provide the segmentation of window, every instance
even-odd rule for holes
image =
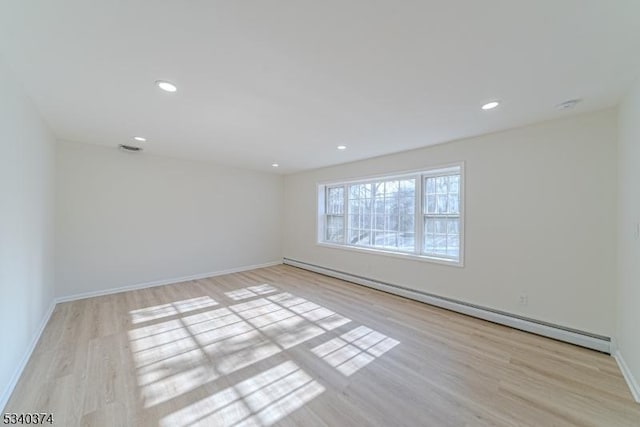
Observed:
[[[320,185],[318,192],[320,210],[318,243],[355,249],[381,251],[388,253],[442,261],[454,264],[462,264],[463,217],[462,212],[462,165],[448,167],[413,173],[324,185]]]
[[[342,243],[344,240],[344,187],[340,186],[340,187],[327,187],[326,208],[326,241],[329,242]]]
[[[415,178],[410,179],[397,179],[347,185],[348,199],[348,221],[347,225],[349,245],[389,249],[404,252],[413,252],[415,248]]]
[[[424,181],[425,195],[423,215],[424,225],[424,240],[422,253],[428,255],[455,259],[459,258],[460,240],[460,173],[448,175],[425,176]]]

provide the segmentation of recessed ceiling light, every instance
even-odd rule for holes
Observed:
[[[581,99],[571,99],[557,105],[556,108],[559,110],[563,110],[570,109],[574,107],[580,102],[581,102]]]
[[[274,163],[273,162],[272,167],[277,168],[279,167],[279,164],[278,163]]]
[[[346,150],[347,147],[344,145],[340,145],[336,147],[338,148],[336,149],[341,150]]]
[[[134,136],[133,138],[135,141],[142,142],[146,142],[147,140],[146,138],[138,136]]]
[[[485,104],[480,107],[484,110],[490,110],[495,108],[501,103],[498,101],[493,101]]]
[[[170,82],[161,80],[158,80],[154,83],[161,89],[167,92],[176,92],[178,87],[174,84]]]

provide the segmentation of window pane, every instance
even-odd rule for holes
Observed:
[[[342,215],[344,212],[344,187],[329,187],[327,190],[327,206],[326,213],[330,215]]]
[[[385,215],[376,215],[375,218],[375,223],[373,228],[377,230],[384,230]]]
[[[348,242],[350,244],[357,244],[358,240],[359,240],[361,231],[359,228],[355,227],[349,229]]]
[[[376,198],[384,198],[384,182],[376,182],[371,184],[371,193],[372,191],[371,197]]]
[[[396,198],[393,198],[389,199],[385,199],[385,215],[398,215],[398,199]]]
[[[426,183],[426,193],[429,194],[435,194],[435,178],[427,178]]]
[[[457,235],[448,235],[447,238],[447,243],[448,253],[451,255],[457,255],[457,251],[459,246],[459,236]]]
[[[368,246],[372,243],[370,243],[371,232],[367,229],[368,230],[362,229],[357,229],[355,230],[350,230],[350,235],[349,244],[353,245],[362,246]]]
[[[398,222],[398,226],[397,228],[399,232],[406,232],[406,233],[410,232],[414,232],[415,228],[415,223],[414,218],[416,218],[412,215],[406,215],[408,216],[403,216],[399,217]]]
[[[411,198],[405,197],[399,199],[398,204],[398,213],[401,215],[415,215],[415,197],[412,196]]]
[[[446,243],[447,245],[446,235],[439,234],[435,234],[435,247],[434,252],[437,254],[441,255],[445,255],[447,251],[447,248]]]
[[[424,234],[423,249],[425,253],[432,253],[434,252],[435,242],[435,234],[432,232],[428,232]],[[431,229],[432,227],[433,229],[433,223],[432,225]]]
[[[423,252],[428,255],[440,256],[459,260],[460,234],[460,218],[451,219],[453,218],[444,219],[436,217],[425,216],[425,230]]]
[[[447,233],[450,234],[459,234],[459,228],[460,220],[458,219],[449,219],[447,222]]]
[[[378,198],[377,200],[376,198],[374,202],[375,206],[375,213],[377,214],[384,215],[385,211],[385,207],[384,198]]]
[[[434,195],[429,194],[428,196],[427,194],[427,204],[426,202],[427,213],[435,213],[436,211],[436,196]]]
[[[425,224],[426,222],[425,227],[426,233],[431,233],[432,235],[435,231],[435,221],[426,219]]]
[[[354,199],[371,198],[371,192],[370,190],[371,184],[353,184],[349,186],[349,199]]]
[[[414,251],[415,213],[415,185],[416,179],[400,179],[382,180],[365,184],[353,184],[348,186],[349,199],[348,204],[349,217],[348,228],[348,244],[360,246],[367,246],[408,251]],[[412,233],[409,237],[404,237],[405,233]]]
[[[451,213],[455,213],[455,214],[459,213],[459,199],[458,194],[449,194],[448,199],[448,212]]]
[[[437,197],[437,207],[436,212],[439,213],[447,213],[447,195],[442,195],[439,194],[435,197]]]
[[[398,233],[398,249],[405,251],[413,251],[415,246],[415,236],[413,232],[407,233]]]
[[[453,175],[449,177],[449,193],[459,193],[460,176],[458,175]]]
[[[361,185],[355,184],[348,186],[348,195],[349,199],[356,199],[361,197],[360,195],[360,191]]]
[[[398,238],[397,233],[386,233],[385,236],[385,247],[390,248],[397,248],[398,244]]]
[[[413,200],[415,197],[415,179],[410,179],[406,180],[401,180],[400,183],[400,191],[399,193],[400,197],[411,197]]]
[[[398,231],[399,223],[399,217],[396,215],[386,216],[386,229],[392,231],[396,232]]]
[[[399,186],[400,182],[398,181],[387,181],[385,184],[385,197],[389,198],[396,197],[399,190]]]
[[[342,216],[331,215],[327,217],[328,221],[328,227],[331,228],[335,229],[339,229],[343,228],[343,216]]]
[[[349,229],[356,228],[360,228],[361,220],[361,216],[357,214],[353,215],[349,215],[349,222],[348,227]]]
[[[326,234],[326,241],[331,242],[339,243],[343,243],[344,239],[344,220],[342,215],[327,215]]]

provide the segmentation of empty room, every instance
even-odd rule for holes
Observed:
[[[190,427],[195,426],[533,426],[640,426],[640,3],[636,0],[379,0],[375,1],[209,0],[3,0],[0,4],[0,410],[1,425]]]

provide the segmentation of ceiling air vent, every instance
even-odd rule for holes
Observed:
[[[574,108],[574,107],[583,100],[580,99],[571,99],[557,105],[556,108],[559,110],[566,110]]]
[[[120,143],[119,148],[122,150],[130,152],[141,152],[143,149],[140,147],[133,146],[129,145],[121,144]]]

